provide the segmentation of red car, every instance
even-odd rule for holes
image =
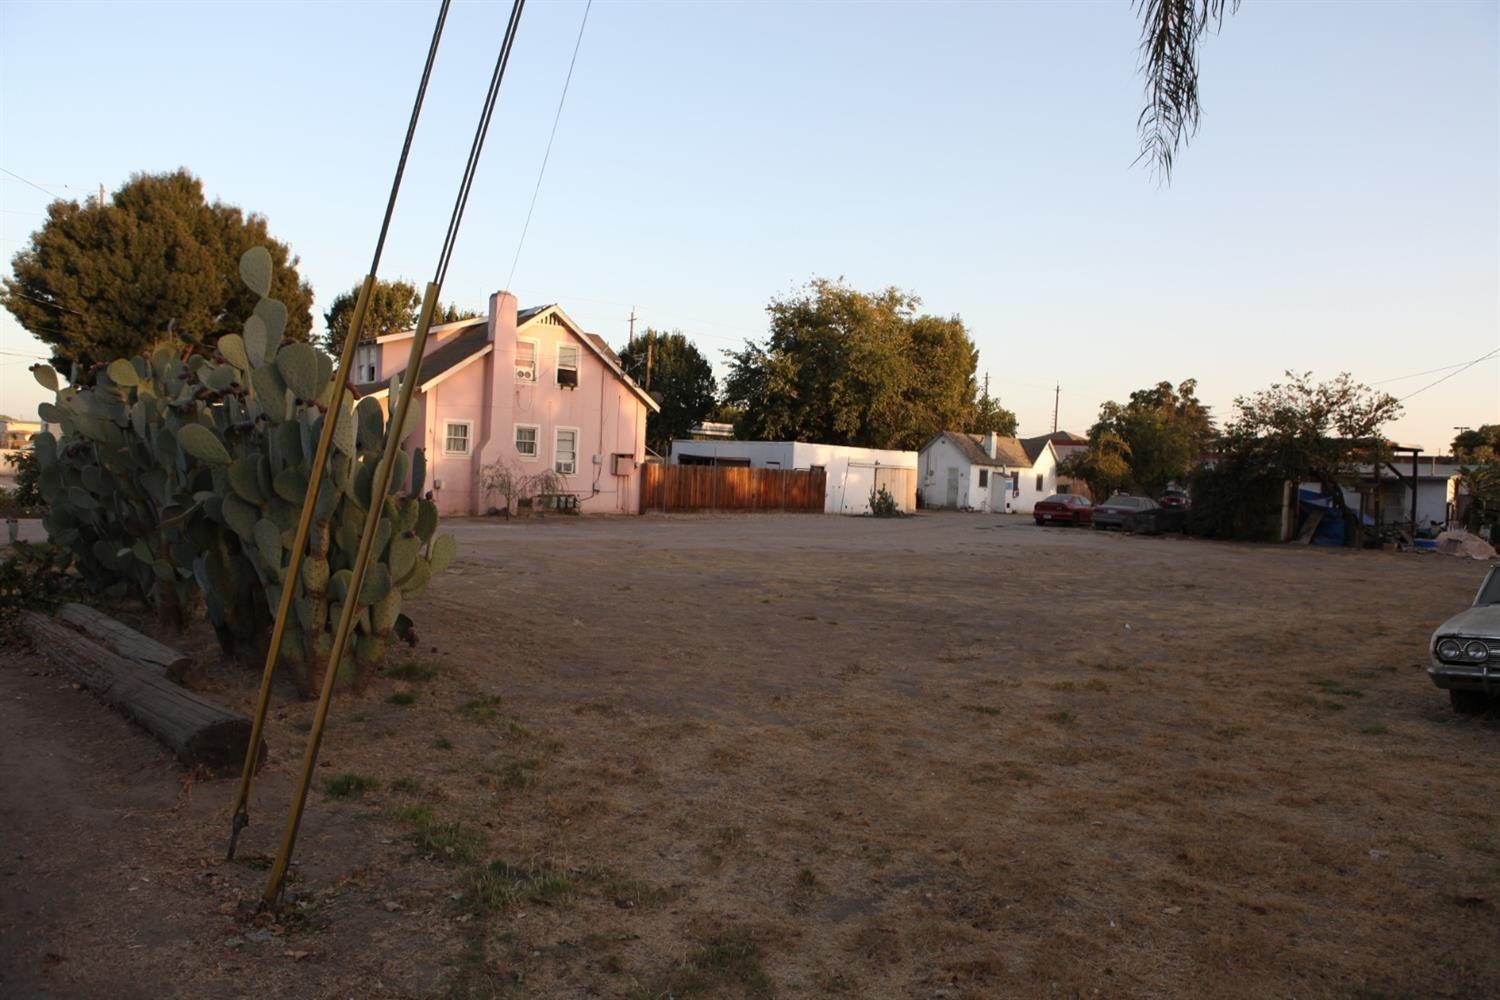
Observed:
[[[1093,506],[1090,500],[1084,496],[1073,494],[1057,494],[1035,504],[1033,513],[1037,525],[1059,524],[1082,525],[1090,524],[1093,519]]]
[[[1187,509],[1191,506],[1190,498],[1184,490],[1169,488],[1163,493],[1158,502],[1161,507]]]

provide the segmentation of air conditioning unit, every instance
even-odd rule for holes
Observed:
[[[536,378],[536,370],[534,366],[522,366],[518,365],[515,369],[515,376],[517,381],[535,382]]]
[[[577,388],[579,383],[578,371],[575,369],[559,369],[557,372],[557,382],[559,386],[571,388]]]
[[[612,473],[616,476],[629,476],[634,472],[636,465],[634,455],[627,453],[617,453],[613,455]]]

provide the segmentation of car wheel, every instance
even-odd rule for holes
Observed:
[[[1452,706],[1455,711],[1462,714],[1476,715],[1485,713],[1489,707],[1489,699],[1485,692],[1457,690],[1450,689],[1449,693]]]
[[[1044,520],[1039,517],[1034,519],[1037,526],[1040,527],[1044,526]]]

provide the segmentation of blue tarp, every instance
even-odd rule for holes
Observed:
[[[1315,531],[1312,540],[1312,544],[1335,546],[1342,546],[1345,542],[1345,525],[1343,519],[1333,515],[1336,509],[1330,498],[1320,493],[1306,489],[1299,489],[1299,533],[1314,509],[1324,510],[1324,516]],[[1374,519],[1366,514],[1362,519],[1365,527],[1374,528]]]

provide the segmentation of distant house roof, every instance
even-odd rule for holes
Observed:
[[[422,382],[417,389],[424,391],[443,377],[489,352],[492,346],[487,337],[487,325],[472,323],[469,327],[422,358],[421,371]],[[388,389],[390,378],[379,381],[355,384],[354,389],[362,397],[366,395],[378,395]]]
[[[1065,431],[1056,431],[1049,434],[1020,439],[1020,443],[1031,460],[1032,465],[1037,460],[1050,441],[1057,449],[1068,447],[1088,447],[1088,439]]]
[[[946,440],[972,465],[991,467],[1031,467],[1034,463],[1020,441],[1013,437],[996,437],[996,456],[992,459],[984,448],[985,435],[945,431],[933,437],[922,448],[923,452],[939,440]]]
[[[518,327],[535,317],[545,310],[552,307],[556,303],[531,307],[524,309],[518,310],[516,323]]]

